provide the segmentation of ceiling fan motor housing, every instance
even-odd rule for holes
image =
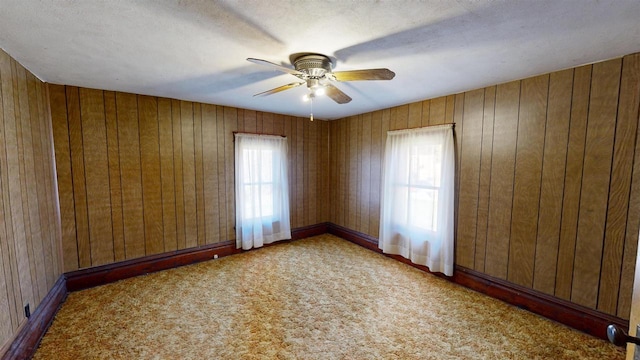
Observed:
[[[331,73],[331,69],[332,65],[331,60],[327,57],[323,55],[317,54],[309,54],[298,57],[294,60],[293,64],[296,70],[307,74],[310,78],[314,78],[318,79],[323,77],[327,73]]]

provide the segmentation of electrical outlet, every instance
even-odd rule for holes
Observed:
[[[25,317],[30,318],[31,314],[30,309],[30,305],[28,304],[24,307]]]
[[[214,254],[214,259],[218,259],[218,255],[216,254]]]

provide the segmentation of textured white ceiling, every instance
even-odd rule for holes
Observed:
[[[300,101],[307,89],[300,87],[265,97],[251,95],[298,80],[293,76],[247,62],[245,58],[254,57],[290,67],[289,54],[301,52],[317,52],[336,58],[335,71],[386,67],[397,73],[394,80],[340,83],[336,85],[354,99],[350,104],[339,105],[327,98],[318,99],[314,105],[314,116],[323,119],[333,119],[454,93],[620,56],[640,51],[640,0],[524,0],[506,1],[472,0],[362,0],[340,1],[298,0],[229,0],[223,1],[171,0],[0,0],[0,46],[38,77],[47,82],[168,97],[299,116],[308,116],[310,104]]]

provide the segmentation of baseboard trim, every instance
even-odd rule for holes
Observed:
[[[628,331],[629,321],[618,317],[607,314],[543,293],[527,288],[460,266],[456,267],[452,281],[463,286],[501,300],[518,307],[540,315],[596,337],[607,340],[606,327],[611,324],[615,324]]]
[[[40,341],[50,326],[58,310],[68,295],[67,291],[65,277],[61,275],[48,293],[44,298],[18,333],[7,350],[2,356],[2,360],[17,359],[29,359],[34,353],[38,346]]]
[[[456,266],[452,277],[447,277],[438,273],[432,274],[518,307],[532,312],[586,333],[602,339],[607,339],[606,329],[609,324],[615,324],[628,331],[629,321],[618,317],[596,311],[568,301],[524,287],[460,266]],[[383,253],[378,247],[378,239],[358,232],[333,223],[329,223],[328,232],[378,253]],[[411,263],[408,259],[395,255],[385,255],[429,273],[428,267]]]
[[[65,274],[67,290],[71,292],[106,284],[137,276],[209,260],[213,259],[216,254],[219,258],[243,252],[243,250],[237,248],[234,240],[192,248],[143,257],[70,272]],[[309,226],[292,229],[292,240],[323,234],[327,232],[328,223],[322,223]]]

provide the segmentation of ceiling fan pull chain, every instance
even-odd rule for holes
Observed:
[[[313,96],[311,96],[310,99],[311,112],[310,113],[310,121],[313,121],[314,120],[313,115]]]

